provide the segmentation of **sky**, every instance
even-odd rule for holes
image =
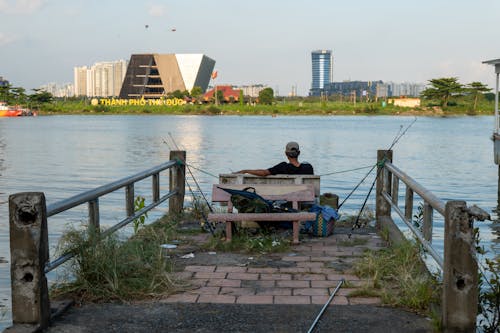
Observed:
[[[480,81],[494,88],[495,78],[493,66],[483,65],[482,61],[500,58],[500,0],[365,0],[349,1],[327,0],[255,0],[249,1],[209,0],[120,0],[0,0],[0,74],[14,86],[20,86],[29,90],[50,82],[73,83],[73,68],[77,66],[89,66],[96,62],[129,59],[131,54],[144,53],[202,53],[215,60],[218,73],[216,84],[248,85],[263,84],[272,87],[278,95],[288,95],[295,86],[299,95],[307,95],[311,85],[311,50],[331,49],[334,57],[333,81],[358,80],[426,83],[431,79],[441,77],[458,77],[461,83]]]

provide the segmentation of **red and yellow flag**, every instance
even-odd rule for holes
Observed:
[[[218,72],[216,71],[214,71],[211,76],[212,80],[213,79],[217,78]]]

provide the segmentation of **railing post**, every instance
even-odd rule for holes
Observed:
[[[152,175],[152,190],[153,202],[155,202],[159,201],[160,197],[160,177],[159,173]]]
[[[384,171],[384,167],[381,162],[387,161],[392,162],[392,150],[377,150],[377,161],[378,165],[377,167],[377,171],[376,196],[376,210],[377,226],[379,226],[379,218],[382,217],[391,215],[391,209],[390,204],[386,202],[381,193],[390,189],[390,184],[391,180],[386,178],[387,173]]]
[[[185,190],[185,171],[186,151],[170,151],[170,160],[177,160],[180,162],[174,167],[170,168],[169,177],[169,188],[170,192],[177,191],[177,194],[173,196],[169,199],[169,213],[174,214],[182,213],[184,200]]]
[[[100,230],[100,224],[99,203],[99,198],[94,199],[88,202],[89,220],[89,224],[93,226],[97,232],[98,231]]]
[[[14,194],[9,197],[9,215],[10,237],[11,269],[12,315],[14,325],[32,325],[41,329],[48,327],[50,318],[50,305],[46,278],[44,270],[49,257],[46,204],[44,194],[39,192],[27,192]]]
[[[397,178],[397,176],[393,174],[392,177],[392,188],[391,193],[392,201],[396,206],[398,205],[399,187],[399,178]]]
[[[413,198],[414,194],[412,189],[408,186],[406,186],[405,203],[405,216],[408,221],[412,221],[413,209]]]
[[[127,216],[132,216],[135,212],[135,202],[134,183],[127,185],[125,189],[126,199],[126,210]]]
[[[475,332],[478,303],[478,266],[475,257],[473,239],[473,225],[466,211],[466,202],[462,201],[448,201],[445,206],[444,257],[442,313],[442,321],[444,332]]]
[[[427,202],[424,202],[423,213],[423,223],[422,232],[423,236],[428,242],[432,242],[433,222],[433,209],[431,205]]]

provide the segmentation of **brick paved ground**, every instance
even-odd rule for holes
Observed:
[[[259,263],[258,267],[253,267],[252,257],[242,264],[228,265],[223,263],[213,264],[209,259],[205,265],[199,261],[195,264],[190,264],[190,259],[185,259],[185,269],[181,272],[175,273],[178,278],[188,280],[194,288],[188,291],[166,297],[161,301],[167,303],[214,303],[237,304],[324,304],[343,278],[345,282],[334,298],[332,304],[340,305],[379,304],[381,299],[372,297],[351,297],[350,294],[366,283],[352,273],[352,263],[358,259],[365,249],[379,249],[385,246],[384,242],[375,232],[371,231],[363,234],[355,234],[349,239],[347,233],[338,233],[326,238],[305,238],[300,245],[292,246],[289,252],[273,256],[275,260],[269,261],[270,267],[266,267]],[[211,254],[216,256],[221,254]]]

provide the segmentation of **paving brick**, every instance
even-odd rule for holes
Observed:
[[[301,281],[291,280],[284,280],[280,281],[276,281],[276,283],[278,287],[293,288],[306,288],[310,287],[310,281],[304,281],[306,280]]]
[[[274,280],[245,280],[241,281],[241,287],[251,288],[255,289],[266,288],[270,288],[275,287],[276,283]]]
[[[304,267],[315,268],[319,268],[324,266],[324,263],[322,262],[298,262],[297,265],[297,267]]]
[[[321,280],[319,281],[311,281],[311,287],[314,288],[336,288],[337,284],[338,286],[338,281],[325,280]]]
[[[341,274],[340,272],[332,268],[328,268],[320,267],[318,268],[314,267],[310,269],[310,272],[316,274]]]
[[[253,288],[245,288],[227,287],[222,287],[219,294],[224,295],[242,296],[245,295],[255,295],[255,292]]]
[[[340,296],[350,296],[348,295],[356,290],[356,288],[355,288],[341,288],[337,291],[337,295]],[[333,290],[336,288],[332,287],[334,288],[330,289],[330,293],[334,291]]]
[[[349,303],[347,297],[343,296],[338,296],[336,295],[333,299],[331,303],[331,304],[338,305],[348,305]]]
[[[311,261],[314,262],[327,262],[334,261],[338,260],[338,258],[334,256],[311,256]]]
[[[262,273],[264,274],[260,274],[260,279],[263,280],[290,280],[292,279],[292,275],[290,274],[268,274]]]
[[[191,279],[193,276],[193,272],[187,271],[183,271],[181,272],[176,272],[172,274],[173,278],[176,279],[182,280],[187,279]]]
[[[207,281],[207,286],[211,286],[230,287],[240,287],[241,285],[241,280],[237,280],[219,279],[211,279]]]
[[[326,278],[327,277],[323,274],[294,274],[294,280],[325,280]]]
[[[248,273],[267,273],[269,274],[274,273],[278,273],[278,268],[270,267],[263,267],[261,268],[248,268]]]
[[[202,279],[209,279],[213,278],[216,279],[221,279],[225,278],[227,273],[223,272],[196,272],[194,275],[195,278]]]
[[[197,299],[198,299],[199,295],[195,294],[191,294],[184,293],[180,294],[171,295],[161,300],[160,299],[160,303],[196,303]]]
[[[311,296],[311,303],[314,304],[321,304],[323,305],[328,301],[329,297],[330,296]]]
[[[191,291],[192,293],[208,295],[216,295],[219,293],[220,289],[220,287],[207,287],[205,286]]]
[[[371,305],[376,305],[381,304],[381,299],[378,297],[349,297],[348,300],[349,300],[349,304],[354,305],[366,304]]]
[[[195,286],[196,287],[203,287],[207,285],[208,279],[194,279],[190,280],[191,285]]]
[[[198,272],[214,272],[216,267],[217,266],[199,266],[191,265],[185,267],[185,271]]]
[[[277,304],[310,304],[311,302],[311,297],[309,296],[274,296],[274,303]]]
[[[290,261],[294,262],[309,261],[310,259],[310,257],[308,256],[286,256],[281,259],[284,261]]]
[[[326,288],[296,288],[298,289],[293,289],[292,294],[292,295],[296,296],[300,295],[305,296],[322,296],[329,295],[328,293],[328,289]]]
[[[259,276],[259,274],[255,273],[228,273],[227,275],[227,279],[234,280],[258,280]]]
[[[235,296],[227,295],[200,295],[198,299],[197,303],[235,303],[236,298]]]
[[[240,267],[222,266],[217,266],[215,272],[235,273],[242,273],[247,271],[247,268],[245,267]]]
[[[360,279],[360,278],[354,275],[344,274],[328,274],[327,277],[328,280],[341,280],[343,277],[345,280],[352,281],[359,281]]]
[[[256,295],[264,295],[283,296],[288,296],[292,295],[292,289],[290,288],[265,288],[256,291]],[[282,282],[286,282],[288,281],[284,281]]]
[[[273,296],[263,295],[242,295],[244,296],[239,296],[236,301],[236,303],[241,304],[273,304]]]
[[[311,270],[307,267],[280,267],[279,270],[280,273],[309,273],[310,271]]]

